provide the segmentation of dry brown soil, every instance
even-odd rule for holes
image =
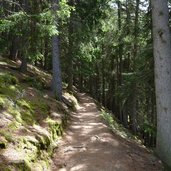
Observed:
[[[63,138],[59,143],[59,148],[55,152],[53,159],[52,170],[55,171],[159,171],[163,170],[161,162],[152,154],[146,149],[140,145],[132,141],[128,141],[113,133],[110,130],[103,122],[100,116],[100,112],[97,108],[94,102],[91,98],[84,94],[80,94],[81,103],[77,113],[72,114],[71,124]]]

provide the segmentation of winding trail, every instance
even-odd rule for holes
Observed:
[[[77,113],[72,114],[71,124],[63,138],[59,144],[59,148],[55,152],[53,158],[52,171],[163,171],[160,161],[155,157],[151,154],[144,148],[134,142],[126,140],[111,132],[109,128],[104,124],[100,116],[99,117],[100,112],[97,108],[94,102],[91,98],[84,94],[79,94],[81,103]]]

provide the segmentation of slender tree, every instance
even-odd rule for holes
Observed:
[[[52,40],[52,57],[53,73],[52,86],[55,97],[59,100],[62,100],[62,80],[61,76],[60,61],[59,43],[59,39],[58,35],[53,35]],[[52,8],[54,16],[54,23],[57,28],[57,25],[58,21],[56,13],[58,8],[59,2],[58,0],[52,0]]]
[[[68,33],[69,31],[68,38],[69,43],[68,50],[68,75],[67,73],[68,77],[68,90],[72,92],[73,90],[73,49],[74,51],[73,44],[74,40],[73,39],[73,33],[74,29],[73,20],[73,12],[72,10],[70,17],[68,27]],[[70,0],[69,3],[72,8],[74,5],[74,1],[72,0]]]

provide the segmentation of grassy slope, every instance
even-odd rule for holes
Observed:
[[[17,171],[24,170],[24,171],[31,170],[39,171],[44,170],[48,170],[51,155],[54,149],[57,145],[57,141],[58,137],[62,134],[63,128],[66,124],[69,111],[71,110],[64,104],[60,103],[53,98],[50,91],[50,84],[51,78],[50,74],[44,72],[33,66],[29,66],[29,70],[27,74],[21,74],[17,69],[19,66],[19,64],[5,59],[0,57],[0,170],[12,170],[10,171],[17,170]],[[68,93],[65,93],[66,99],[70,99],[69,100],[73,107],[76,103],[76,99]]]

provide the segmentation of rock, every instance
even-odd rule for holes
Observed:
[[[21,164],[24,163],[25,155],[23,152],[19,151],[16,150],[12,148],[7,148],[9,149],[4,150],[2,154],[1,155],[7,163],[11,164],[12,163],[18,164],[21,163]]]

